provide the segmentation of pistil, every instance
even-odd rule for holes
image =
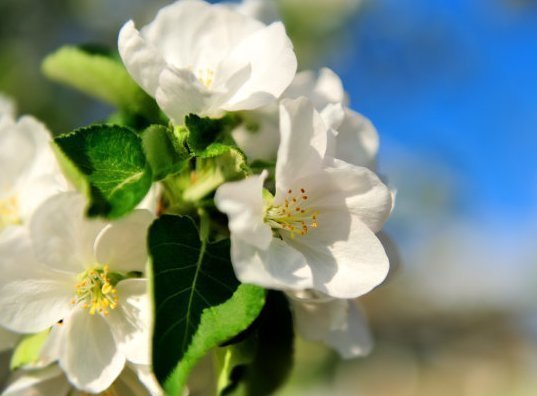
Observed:
[[[76,291],[75,297],[72,301],[72,304],[81,304],[82,307],[89,309],[90,314],[100,313],[105,316],[109,316],[109,309],[115,309],[118,304],[118,298],[117,291],[115,287],[114,277],[109,271],[109,267],[106,265],[101,267],[95,267],[79,275],[80,281],[75,285]]]
[[[309,207],[307,203],[309,198],[304,188],[301,188],[294,194],[292,188],[288,190],[287,196],[282,204],[269,207],[266,212],[265,217],[265,222],[274,230],[287,230],[290,234],[291,238],[295,238],[295,235],[305,236],[312,228],[318,228],[317,216],[320,212]]]

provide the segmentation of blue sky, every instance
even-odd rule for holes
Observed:
[[[345,46],[330,64],[341,76],[351,97],[353,107],[372,119],[380,132],[384,147],[380,161],[390,161],[385,157],[390,151],[390,145],[400,146],[414,153],[442,162],[464,181],[466,189],[461,200],[464,210],[520,217],[527,211],[536,207],[537,183],[537,3],[528,1],[488,0],[469,1],[465,0],[374,0],[357,22],[353,23]]]

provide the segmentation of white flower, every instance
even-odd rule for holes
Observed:
[[[61,396],[82,396],[87,395],[87,393],[76,389],[71,385],[59,366],[55,365],[51,365],[45,368],[36,370],[24,370],[18,373],[2,393],[3,396],[48,396],[52,395]],[[103,395],[126,395],[141,396],[146,395],[157,396],[164,395],[154,378],[149,378],[149,369],[143,366],[130,365],[126,365],[125,368],[111,386],[103,392]]]
[[[132,21],[127,22],[120,31],[118,43],[120,54],[127,69],[131,75],[145,91],[155,98],[162,109],[175,123],[182,124],[186,114],[193,113],[203,116],[218,117],[226,112],[258,108],[275,100],[287,87],[295,75],[297,63],[290,41],[281,22],[277,22],[267,26],[261,22],[235,11],[224,5],[213,5],[197,0],[180,0],[160,10],[153,22],[138,31]]]
[[[299,335],[306,340],[323,342],[338,352],[342,358],[348,359],[369,354],[373,346],[373,342],[366,319],[357,303],[352,300],[334,299],[311,291],[287,292],[292,308],[295,326]]]
[[[1,171],[0,182],[0,239],[5,238],[7,234],[12,233],[17,226],[27,223],[37,206],[53,194],[66,189],[66,182],[58,167],[56,160],[50,146],[51,136],[45,126],[32,117],[26,115],[15,121],[12,112],[14,107],[4,100],[0,110],[0,167]],[[5,112],[1,112],[2,108]]]
[[[376,156],[378,151],[379,141],[377,131],[368,119],[347,107],[348,100],[340,78],[331,70],[323,67],[318,74],[312,71],[303,71],[298,73],[288,89],[282,94],[282,98],[290,98],[295,99],[303,96],[309,98],[326,123],[330,127],[329,132],[328,153],[333,157],[355,165],[367,167],[374,170],[376,166]],[[279,142],[278,118],[279,114],[277,106],[270,105],[260,109],[241,113],[245,121],[233,131],[233,138],[250,159],[273,160],[276,154]]]
[[[218,187],[215,198],[218,209],[228,215],[231,238],[231,256],[236,274],[242,282],[257,284],[269,288],[301,290],[311,288],[336,298],[353,298],[368,292],[385,278],[389,266],[387,257],[381,244],[375,235],[382,227],[392,208],[392,197],[390,192],[374,173],[364,167],[358,167],[326,156],[328,135],[326,125],[309,100],[301,98],[295,100],[283,100],[280,109],[280,125],[281,139],[276,166],[276,192],[273,202],[266,203],[263,197],[263,185],[267,172]]]
[[[30,223],[31,242],[36,256],[33,260],[23,242],[6,246],[1,251],[11,259],[2,263],[0,285],[0,324],[11,330],[24,333],[35,333],[51,328],[49,336],[41,352],[43,361],[57,360],[71,382],[77,387],[88,392],[99,392],[109,387],[122,370],[126,360],[139,364],[149,363],[149,310],[145,279],[140,277],[144,274],[147,257],[145,238],[148,226],[154,216],[146,210],[136,210],[131,215],[112,224],[84,218],[84,199],[75,193],[63,193],[51,197],[34,214]]]

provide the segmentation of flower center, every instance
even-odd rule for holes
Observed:
[[[307,204],[308,196],[304,188],[300,188],[299,193],[293,194],[293,190],[289,189],[283,204],[269,207],[265,214],[265,221],[273,230],[277,230],[281,229],[289,231],[292,239],[296,234],[304,236],[313,228],[318,228],[317,217],[320,211],[310,208]]]
[[[201,68],[197,70],[195,74],[197,79],[208,89],[210,89],[213,83],[214,79],[214,70],[209,68]]]
[[[10,225],[14,225],[21,224],[21,220],[19,214],[19,206],[17,196],[13,196],[6,199],[0,201],[0,230],[1,230]]]
[[[83,308],[88,308],[91,316],[98,312],[106,316],[109,315],[109,309],[115,309],[118,304],[118,296],[115,287],[117,283],[115,273],[110,273],[108,265],[94,267],[78,275],[79,281],[75,286],[76,287],[75,296],[71,302],[74,304],[81,304]]]

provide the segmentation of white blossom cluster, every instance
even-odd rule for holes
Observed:
[[[255,15],[261,8],[224,4],[212,5],[200,0],[180,0],[160,10],[153,21],[139,30],[131,20],[119,32],[118,49],[128,73],[150,95],[173,124],[181,126],[187,114],[217,118],[233,112],[243,120],[232,132],[233,139],[249,160],[275,164],[271,175],[268,168],[238,181],[226,182],[217,188],[213,203],[227,217],[231,243],[231,259],[237,278],[242,282],[286,292],[292,307],[297,332],[307,339],[325,342],[346,358],[365,355],[373,345],[363,317],[354,299],[372,290],[384,280],[389,270],[389,259],[377,235],[392,211],[394,195],[375,173],[379,140],[371,121],[350,109],[340,78],[330,69],[297,72],[297,60],[283,23],[277,21],[266,24],[266,15]],[[65,179],[50,144],[51,134],[33,117],[16,118],[12,104],[3,98],[0,102],[0,298],[0,350],[41,334],[44,340],[34,363],[15,372],[3,395],[67,395],[72,389],[97,394],[113,387],[120,394],[161,394],[151,373],[150,344],[152,315],[146,277],[148,269],[147,230],[156,215],[159,197],[153,190],[142,205],[125,217],[115,221],[89,219],[84,215],[85,199]]]

